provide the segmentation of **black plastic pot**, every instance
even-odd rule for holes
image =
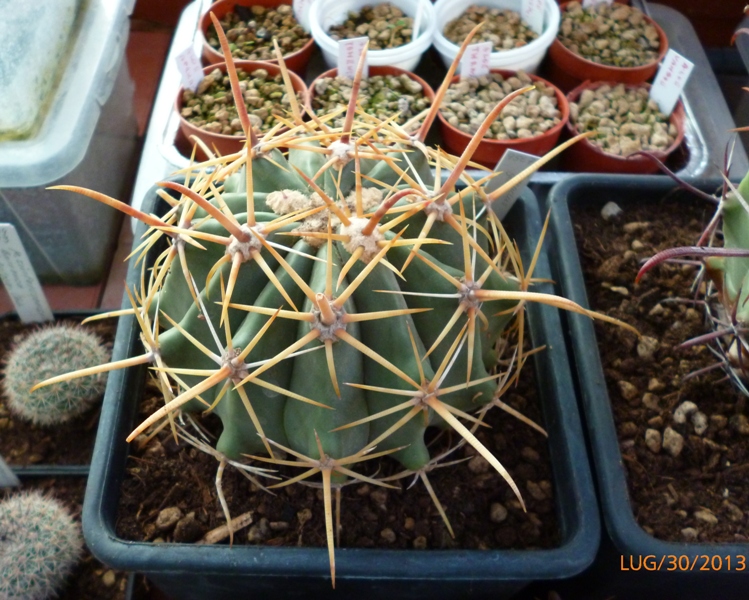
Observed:
[[[139,368],[110,374],[84,508],[84,536],[95,556],[114,568],[142,573],[171,597],[181,600],[236,600],[239,593],[276,598],[436,598],[507,598],[534,580],[568,578],[585,569],[593,559],[600,540],[600,525],[564,343],[556,310],[533,305],[529,309],[530,330],[534,345],[546,344],[547,350],[535,355],[535,366],[545,425],[549,435],[560,536],[560,547],[548,550],[430,551],[391,551],[343,548],[336,549],[336,590],[331,590],[327,550],[323,548],[301,548],[215,545],[153,544],[118,539],[115,529],[119,493],[128,458],[127,434],[133,429],[137,405],[143,389],[145,369]],[[514,207],[507,222],[510,233],[517,239],[527,260],[531,256],[542,225],[535,197],[528,191]],[[138,328],[132,316],[120,319],[114,350],[115,361],[139,351]],[[548,259],[542,254],[536,273],[540,277],[549,277]],[[157,195],[150,194],[143,211],[159,212]],[[140,268],[131,269],[127,281],[133,286],[140,277]],[[550,292],[550,284],[538,287]]]
[[[636,522],[630,502],[625,471],[593,326],[589,319],[571,314],[564,314],[574,372],[577,377],[605,527],[601,551],[592,567],[566,587],[575,598],[649,598],[656,594],[663,598],[700,599],[713,597],[728,598],[745,598],[749,564],[743,572],[735,570],[749,552],[749,544],[719,544],[666,542],[650,536]],[[611,200],[624,209],[637,203],[656,203],[677,187],[671,179],[660,176],[581,176],[566,179],[552,188],[547,201],[551,210],[551,230],[555,277],[562,294],[584,306],[589,307],[570,212],[571,206],[593,206],[600,208]],[[722,570],[699,571],[705,556],[709,559],[722,557]],[[714,193],[721,181],[690,181],[701,190]],[[663,564],[660,570],[631,570],[629,560],[631,556],[636,566],[647,557],[648,566]],[[673,572],[666,571],[671,556],[684,557]],[[731,556],[731,572],[727,568],[726,556]],[[678,191],[686,200],[690,193]]]

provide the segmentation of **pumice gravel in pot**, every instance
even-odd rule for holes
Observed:
[[[224,155],[239,151],[244,145],[245,136],[232,94],[229,78],[225,63],[204,68],[205,77],[195,92],[182,88],[177,97],[177,109],[180,116],[180,126],[186,138],[194,136],[202,140],[209,149],[214,147]],[[267,133],[278,124],[277,116],[286,117],[293,111],[281,69],[277,64],[237,60],[236,65],[240,91],[243,97],[250,124],[257,134]],[[291,85],[295,88],[297,104],[303,104],[306,94],[306,85],[295,73],[287,72]]]
[[[570,2],[560,6],[562,18],[559,31],[549,50],[548,71],[550,80],[568,91],[584,80],[621,82],[631,84],[646,82],[655,74],[659,62],[668,50],[668,43],[665,33],[657,23],[637,9],[626,5],[600,3],[584,9],[579,2]]]
[[[539,155],[553,149],[568,118],[569,108],[564,94],[557,88],[541,78],[522,72],[495,70],[486,75],[476,78],[454,78],[443,99],[439,114],[442,136],[446,147],[452,152],[460,152],[466,147],[488,112],[508,95],[526,86],[533,85],[535,89],[516,98],[505,107],[486,132],[474,155],[475,161],[492,169],[508,148]]]
[[[455,44],[460,45],[473,28],[480,23],[484,23],[483,27],[473,39],[472,43],[492,42],[493,51],[508,50],[521,47],[538,38],[538,34],[522,19],[517,11],[481,5],[471,5],[457,18],[447,23],[443,31],[444,37]]]
[[[684,107],[679,103],[669,117],[660,111],[656,102],[649,97],[649,84],[642,84],[633,86],[601,82],[586,82],[567,95],[570,105],[569,131],[574,134],[595,130],[596,135],[583,141],[563,159],[570,170],[594,172],[610,172],[651,173],[657,171],[656,163],[644,156],[630,156],[639,152],[649,152],[664,162],[670,154],[680,146],[684,135]]]
[[[204,35],[203,56],[204,63],[215,64],[224,62],[215,28],[210,19],[211,11],[218,17],[230,43],[233,59],[238,60],[277,62],[273,41],[277,41],[287,66],[292,71],[303,74],[314,47],[314,42],[309,32],[297,21],[291,3],[280,0],[221,0],[212,5],[201,19],[201,29]]]
[[[369,67],[369,77],[361,79],[358,106],[368,114],[384,120],[398,113],[395,123],[405,127],[406,131],[412,132],[420,127],[421,121],[417,118],[430,108],[435,93],[426,82],[412,73],[391,67]],[[310,86],[308,106],[317,115],[321,116],[346,106],[350,99],[353,86],[353,80],[337,76],[337,70],[333,69],[320,75]],[[346,114],[342,113],[331,122],[335,128],[344,125]]]
[[[413,41],[413,18],[405,14],[403,10],[391,3],[384,3],[364,6],[358,11],[350,11],[346,20],[341,24],[332,26],[328,31],[329,36],[336,41],[366,36],[370,38],[369,45],[369,50],[381,50],[395,48]]]
[[[593,62],[619,67],[636,67],[657,61],[660,45],[660,34],[657,28],[647,20],[641,10],[625,5],[609,5],[605,1],[584,9],[579,2],[569,2],[563,12],[557,39],[569,50]]]

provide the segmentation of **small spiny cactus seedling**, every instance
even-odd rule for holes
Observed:
[[[71,370],[80,370],[100,364],[108,359],[108,353],[96,335],[78,326],[67,324],[58,324],[32,332],[16,345],[10,354],[4,374],[5,393],[10,410],[24,419],[43,426],[49,426],[67,421],[85,412],[99,399],[106,385],[106,375],[99,373],[73,380],[61,381],[37,390],[31,390],[38,383]]]
[[[54,597],[81,556],[83,542],[79,526],[67,510],[57,501],[38,492],[17,493],[0,502],[0,597],[4,600],[44,600]]]
[[[228,463],[254,478],[271,474],[254,462],[303,469],[270,487],[280,487],[316,478],[322,482],[331,578],[335,585],[333,496],[340,500],[340,487],[356,481],[388,487],[392,484],[356,471],[356,465],[388,454],[425,483],[446,523],[447,519],[426,475],[447,455],[432,456],[424,435],[429,426],[453,428],[502,475],[523,503],[518,488],[501,463],[473,434],[489,407],[509,408],[499,398],[513,383],[525,359],[523,305],[532,300],[593,316],[590,312],[560,297],[529,291],[539,251],[525,268],[490,204],[574,141],[567,142],[490,194],[482,187],[493,175],[476,180],[465,171],[480,140],[506,105],[531,87],[513,91],[491,111],[460,158],[426,146],[424,141],[471,34],[415,134],[397,125],[397,113],[383,120],[356,107],[364,62],[360,60],[348,106],[305,122],[292,94],[292,115],[259,139],[250,127],[233,63],[227,67],[247,142],[242,152],[216,157],[204,147],[211,159],[183,170],[184,183],[163,182],[160,195],[169,207],[162,216],[147,214],[94,191],[64,186],[135,216],[151,228],[134,254],[144,260],[139,288],[127,291],[134,308],[110,314],[133,314],[141,328],[145,354],[102,366],[101,371],[148,363],[162,391],[165,403],[127,437],[144,443],[165,427],[218,458],[217,488],[224,512],[229,515],[221,490],[221,474]],[[207,446],[176,423],[178,413],[215,412],[224,426],[215,447]],[[518,345],[504,372],[497,372],[497,354],[509,325]],[[229,57],[228,41],[214,18],[225,56]],[[343,126],[333,126],[333,120],[345,110]]]

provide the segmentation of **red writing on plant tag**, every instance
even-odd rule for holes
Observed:
[[[663,60],[650,91],[650,96],[658,105],[660,110],[666,115],[670,115],[692,71],[694,64],[673,50],[669,50]]]
[[[460,70],[461,78],[474,77],[479,77],[488,74],[490,70],[490,58],[492,50],[492,42],[484,42],[482,43],[469,45],[466,50],[462,58],[460,65]]]
[[[358,64],[362,51],[368,44],[370,38],[366,37],[362,37],[343,40],[338,41],[338,76],[353,79],[355,76]],[[368,77],[368,67],[365,60],[363,77]]]
[[[192,47],[188,47],[176,57],[177,66],[182,78],[183,86],[187,89],[195,91],[202,80],[204,76],[202,67],[200,61]]]
[[[526,22],[533,31],[540,35],[543,31],[543,27],[544,21],[546,0],[523,0],[521,7],[521,19]]]

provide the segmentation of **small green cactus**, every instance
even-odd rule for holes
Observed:
[[[106,382],[106,374],[97,374],[73,380],[58,382],[40,389],[31,390],[40,382],[62,374],[72,369],[79,370],[100,364],[108,359],[108,353],[96,335],[78,326],[67,324],[58,324],[34,331],[17,344],[10,354],[4,376],[4,387],[8,406],[13,413],[36,424],[47,426],[65,422],[89,409],[103,393]]]
[[[640,280],[650,269],[665,261],[687,257],[695,257],[703,262],[704,270],[700,270],[696,287],[710,316],[713,332],[699,339],[699,343],[712,343],[721,359],[722,364],[738,389],[749,396],[749,281],[749,173],[737,188],[727,183],[720,201],[682,182],[683,186],[717,205],[716,212],[695,246],[671,248],[658,253],[646,261],[639,271],[636,281]],[[716,230],[722,232],[722,247],[713,245]],[[700,285],[704,276],[710,285]]]
[[[55,596],[81,556],[83,544],[80,528],[66,508],[53,498],[46,497],[39,492],[18,493],[0,502],[0,597],[4,600],[44,600]]]

